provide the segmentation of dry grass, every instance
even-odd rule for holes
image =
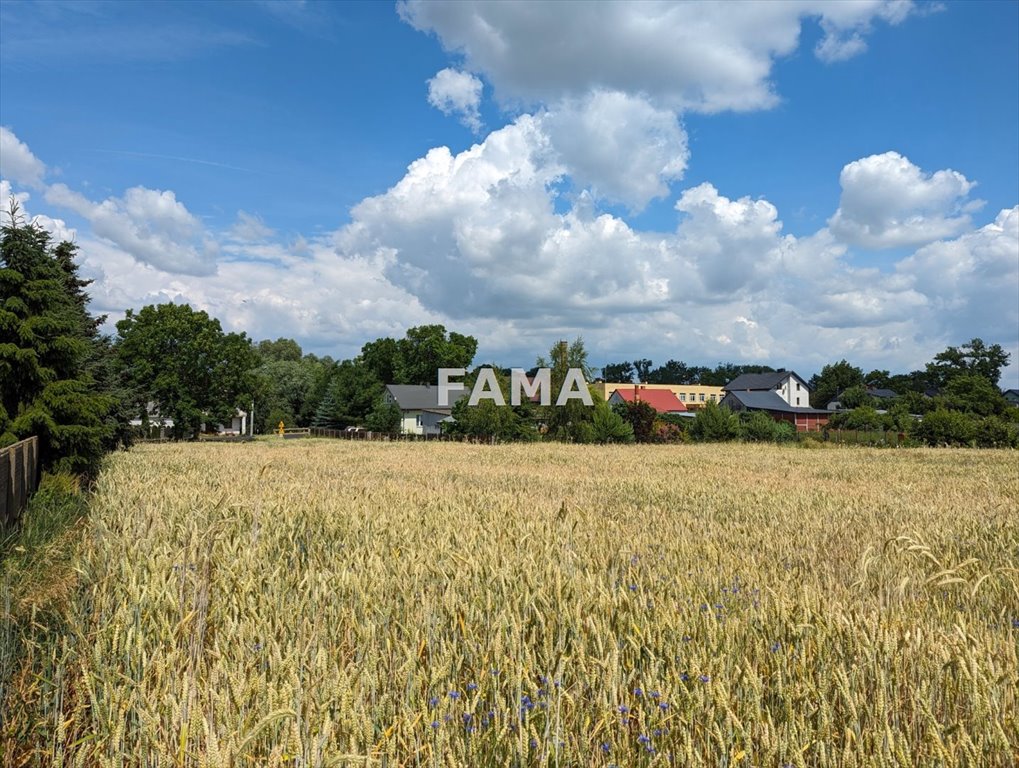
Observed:
[[[805,450],[770,446],[598,447],[547,445],[483,447],[454,444],[364,444],[315,440],[233,445],[150,445],[111,458],[94,503],[69,630],[52,649],[33,708],[12,704],[12,718],[30,722],[33,741],[18,754],[27,764],[105,766],[553,765],[570,766],[1007,766],[1019,750],[1017,710],[1019,614],[1019,466],[1015,453],[976,451]]]

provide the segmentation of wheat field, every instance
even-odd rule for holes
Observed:
[[[5,765],[72,766],[602,766],[1010,766],[1019,751],[1019,462],[1015,453],[969,450],[804,449],[772,446],[478,446],[444,443],[360,443],[307,441],[142,446],[108,459],[76,562],[77,584],[53,647],[32,649],[32,695],[8,703]]]

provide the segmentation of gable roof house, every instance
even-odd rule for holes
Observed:
[[[462,398],[468,395],[467,390],[449,392],[449,405],[440,407],[438,401],[439,387],[430,385],[386,385],[385,402],[397,405],[401,412],[400,432],[405,434],[436,435],[441,434],[441,423],[452,420],[452,406]]]
[[[1012,405],[1019,405],[1019,389],[1008,389],[1003,391],[1003,395],[1007,402],[1008,402]]]
[[[726,393],[720,404],[736,411],[763,411],[777,421],[785,421],[793,424],[798,431],[819,430],[828,423],[831,411],[809,407],[810,386],[800,377],[792,371],[777,371],[777,372],[741,375],[722,388]]]
[[[646,402],[660,414],[686,414],[688,410],[671,389],[649,389],[642,385],[634,385],[631,387],[615,389],[609,397],[607,402],[611,405],[623,402],[630,403],[640,401]]]

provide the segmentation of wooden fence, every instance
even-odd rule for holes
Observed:
[[[31,437],[0,450],[0,527],[9,527],[18,520],[30,496],[38,488],[39,472],[39,446],[37,437]]]

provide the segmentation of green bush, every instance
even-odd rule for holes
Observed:
[[[998,448],[1019,448],[1019,425],[1009,421],[999,416],[988,416],[978,422],[976,438],[977,445],[981,447]]]
[[[751,442],[771,442],[776,440],[778,435],[778,423],[766,413],[758,411],[752,413],[741,423],[739,432],[741,439]]]
[[[738,435],[739,429],[738,417],[727,407],[723,408],[710,401],[706,407],[698,411],[689,430],[690,436],[693,440],[701,442],[717,442],[735,439]]]
[[[921,420],[912,425],[911,436],[930,446],[951,445],[970,445],[977,436],[977,421],[971,417],[957,411],[951,411],[940,408],[926,414]]]

